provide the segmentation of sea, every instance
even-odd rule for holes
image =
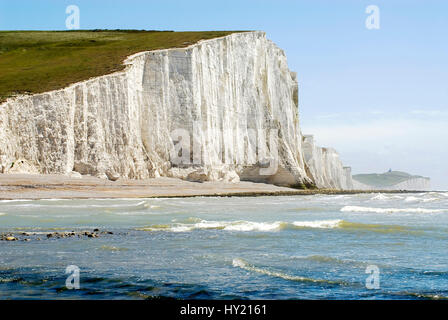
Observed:
[[[268,197],[220,197],[68,200],[60,199],[0,201],[0,234],[17,237],[18,241],[0,241],[0,299],[276,299],[448,299],[448,192],[421,193],[284,196]],[[67,237],[47,236],[54,233],[75,232],[76,236]],[[96,230],[99,237],[84,236],[83,232]]]

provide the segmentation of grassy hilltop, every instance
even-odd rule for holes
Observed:
[[[40,93],[65,87],[70,84],[124,69],[123,62],[128,55],[143,51],[188,46],[200,40],[220,37],[233,33],[228,31],[183,32],[119,30],[114,31],[104,30],[93,30],[91,31],[0,31],[0,102],[13,95],[23,93]]]

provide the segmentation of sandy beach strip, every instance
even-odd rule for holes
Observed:
[[[209,182],[191,182],[178,179],[165,177],[141,180],[120,179],[114,182],[90,176],[84,176],[76,178],[60,175],[0,174],[0,200],[29,199],[77,199],[100,198],[158,198],[181,197],[214,196],[277,196],[323,194],[339,194],[372,193],[378,192],[385,193],[397,193],[406,191],[359,191],[353,190],[349,191],[337,190],[301,190],[276,186],[268,184],[244,181],[237,183]]]

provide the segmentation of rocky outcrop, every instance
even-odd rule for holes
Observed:
[[[125,60],[126,70],[73,84],[67,88],[41,94],[13,98],[0,105],[0,165],[3,171],[20,158],[38,173],[85,174],[116,180],[122,177],[137,179],[164,176],[177,177],[194,181],[223,181],[236,182],[240,180],[260,181],[287,186],[309,186],[315,184],[320,187],[343,188],[345,174],[336,152],[331,149],[316,149],[314,167],[305,165],[298,113],[298,88],[296,74],[289,70],[284,52],[266,38],[264,32],[247,32],[199,42],[186,48],[161,50],[138,53]]]

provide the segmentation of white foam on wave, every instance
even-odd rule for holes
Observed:
[[[239,258],[235,258],[234,260],[233,258],[232,264],[234,267],[238,267],[245,270],[262,274],[274,277],[282,278],[282,279],[294,281],[313,281],[314,283],[313,279],[308,279],[304,277],[298,276],[293,276],[289,275],[279,272],[271,271],[253,266],[249,264],[245,261],[244,260]],[[319,282],[316,279],[315,282]]]
[[[6,213],[0,212],[0,216],[2,216],[6,215]]]
[[[262,222],[240,221],[214,221],[200,220],[199,218],[199,222],[191,224],[181,223],[177,223],[173,225],[157,225],[141,228],[137,230],[150,231],[161,231],[182,232],[186,232],[196,230],[214,229],[218,230],[233,231],[245,232],[256,231],[262,232],[277,231],[283,228],[287,224],[279,221],[275,222]]]
[[[339,211],[344,212],[358,212],[381,213],[439,213],[448,212],[448,209],[435,209],[413,208],[376,208],[372,207],[352,206],[345,206]]]
[[[439,198],[425,198],[427,199],[422,199],[422,202],[426,203],[427,202],[433,202],[442,200]]]
[[[262,222],[240,221],[210,221],[202,220],[202,221],[194,224],[192,229],[221,229],[227,231],[238,231],[242,232],[257,231],[263,232],[279,230],[282,226],[282,222]]]
[[[403,201],[408,202],[418,202],[422,200],[423,199],[420,199],[414,196],[409,196]]]
[[[69,208],[84,209],[95,208],[116,209],[114,210],[121,209],[149,209],[158,208],[161,206],[152,205],[146,201],[141,201],[137,203],[132,203],[112,204],[108,203],[100,204],[91,204],[87,203],[79,204],[74,203],[72,204],[65,204],[51,203],[60,200],[51,200],[47,199],[44,201],[49,201],[50,203],[38,203],[16,204],[15,207],[40,207],[63,208]],[[7,200],[11,203],[17,200],[11,201]]]
[[[170,231],[175,232],[185,232],[193,230],[194,228],[190,226],[175,226],[177,227],[173,227],[169,228]]]
[[[389,198],[383,194],[379,194],[371,198],[371,200],[388,200]]]
[[[303,282],[320,283],[330,284],[347,285],[347,283],[343,281],[336,281],[320,279],[315,279],[299,276],[290,275],[282,272],[268,270],[268,269],[261,268],[254,266],[239,258],[235,258],[232,262],[232,266],[251,272],[253,272],[269,276],[291,281]]]
[[[116,204],[112,205],[108,203],[102,204],[91,204],[83,205],[87,207],[98,208],[144,208],[148,208],[151,206],[148,202],[144,201],[141,201],[137,203],[130,203]]]
[[[333,195],[329,197],[331,200],[335,200],[344,199],[350,196],[351,195]]]
[[[344,221],[339,219],[327,220],[303,221],[285,222],[281,221],[269,222],[237,221],[222,221],[192,220],[193,218],[189,219],[197,223],[177,223],[165,225],[156,225],[140,228],[137,230],[146,231],[159,231],[186,232],[196,230],[200,230],[211,229],[227,231],[248,232],[274,232],[289,228],[313,228],[324,229],[339,228]]]
[[[398,195],[394,195],[379,193],[371,198],[370,200],[375,201],[380,201],[395,200],[399,200],[403,199],[403,197]]]
[[[273,231],[278,230],[283,226],[281,225],[285,223],[279,222],[268,223],[258,222],[254,222],[244,221],[244,222],[233,224],[227,225],[224,229],[224,230],[231,231],[246,231],[244,232],[251,231]]]
[[[413,196],[409,196],[403,201],[410,203],[422,202],[423,203],[441,201],[439,200],[444,200],[439,197],[425,197],[425,196],[420,198]]]
[[[310,228],[321,228],[326,229],[335,228],[339,227],[343,220],[337,219],[333,219],[335,220],[327,220],[307,221],[296,221],[292,223],[293,225],[297,227]]]

